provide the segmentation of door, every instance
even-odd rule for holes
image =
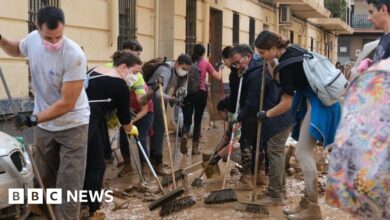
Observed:
[[[210,29],[209,31],[210,35],[208,47],[207,49],[209,58],[209,62],[216,68],[221,61],[222,43],[222,11],[211,8],[210,11]],[[223,82],[213,79],[211,76],[209,79],[210,84],[209,99],[209,106],[208,104],[209,110],[210,120],[213,121],[221,119],[219,115],[216,107],[218,103],[223,96],[224,91]]]

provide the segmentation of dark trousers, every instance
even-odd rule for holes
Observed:
[[[155,96],[153,99],[154,109],[153,131],[153,135],[150,138],[150,157],[151,161],[157,164],[159,164],[163,162],[163,147],[165,131],[164,120],[162,111],[161,100],[160,98]],[[166,101],[164,104],[165,104],[166,107]]]
[[[254,117],[249,120],[250,119],[248,119],[241,123],[241,137],[240,139],[241,157],[243,169],[243,174],[248,175],[250,175],[253,171],[252,150],[256,148],[257,128],[258,126],[257,121],[255,117]]]
[[[139,134],[138,138],[146,154],[148,155],[148,150],[147,146],[146,141],[150,128],[152,127],[154,115],[153,112],[148,112],[145,116],[133,124],[138,128]],[[127,135],[122,126],[120,129],[120,149],[122,156],[124,159],[124,161],[130,161],[130,155],[129,144],[128,140]],[[139,151],[139,155],[141,163],[145,163],[146,162],[141,152],[142,151]]]
[[[95,193],[96,192],[100,192],[102,188],[103,179],[105,171],[105,156],[107,153],[107,151],[110,146],[108,136],[108,130],[107,125],[105,119],[95,119],[91,116],[88,137],[88,141],[87,158],[85,178],[84,185],[84,190],[90,190]],[[93,201],[88,197],[89,212],[92,213],[100,208],[100,204],[97,200]]]
[[[184,106],[182,107],[184,119],[184,122],[183,133],[187,134],[189,132],[192,122],[193,114],[194,116],[194,123],[193,140],[195,141],[199,141],[201,129],[201,125],[203,116],[207,103],[207,92],[202,90],[199,90],[198,92],[192,95],[188,95],[184,100]]]

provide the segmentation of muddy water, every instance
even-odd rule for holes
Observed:
[[[189,194],[194,195],[197,203],[192,207],[164,218],[165,219],[216,219],[220,220],[225,219],[258,219],[261,217],[264,219],[286,219],[282,213],[283,206],[272,206],[268,207],[270,215],[267,217],[234,210],[241,206],[237,203],[231,203],[220,205],[204,205],[203,200],[209,192],[220,188],[222,184],[222,176],[212,179],[204,179],[202,188],[198,189],[190,189]],[[107,204],[103,204],[102,209],[105,213],[107,219],[160,219],[159,212],[159,208],[151,213],[148,208],[148,202],[142,202],[142,194],[137,197],[131,197],[131,201],[121,209],[114,211],[110,211],[115,207],[114,203]],[[131,176],[119,178],[116,177],[118,170],[114,164],[108,166],[106,175],[105,184],[117,189],[123,190],[131,185],[136,185],[139,181],[136,171]],[[218,141],[223,132],[223,125],[218,123],[216,128],[205,123],[202,135],[200,146],[204,149],[212,149]],[[287,181],[287,188],[288,198],[286,202],[286,206],[295,206],[302,195],[301,193],[304,187],[303,182],[296,178],[290,177]],[[323,202],[323,197],[321,197],[321,208],[324,219],[330,220],[337,219],[348,220],[353,219],[350,215],[337,209],[330,207]],[[201,160],[200,156],[191,157],[189,152],[189,156],[182,156],[178,151],[175,163],[175,169],[188,166]],[[239,201],[248,202],[250,201],[251,192],[236,191]],[[234,175],[227,180],[228,187],[233,187],[240,177]],[[157,190],[157,185],[153,178],[148,177],[149,184],[153,190]],[[188,182],[191,183],[193,179],[199,175],[200,171],[188,174]],[[164,161],[169,164],[167,147],[165,145]],[[175,145],[175,137],[173,133],[170,137],[173,149]],[[226,163],[220,162],[221,174],[225,169]],[[115,198],[114,201],[120,202],[125,200]],[[320,181],[325,182],[325,177],[320,177]],[[265,188],[259,188],[258,192],[265,191]],[[232,168],[235,162],[233,162],[231,167]],[[191,146],[191,141],[188,145]]]

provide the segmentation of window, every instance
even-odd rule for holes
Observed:
[[[310,49],[313,53],[314,45],[314,40],[311,36],[310,38]]]
[[[255,20],[254,18],[250,18],[249,23],[249,45],[253,48],[254,48],[255,32]]]
[[[188,54],[192,54],[193,52],[193,48],[196,43],[196,8],[197,0],[187,0],[186,3],[186,53]]]
[[[338,56],[341,57],[349,57],[350,55],[350,43],[351,39],[348,37],[339,37],[338,40]]]
[[[303,46],[302,37],[302,35],[298,35],[298,44],[301,46]]]
[[[118,45],[118,49],[122,49],[122,43],[126,40],[131,39],[135,39],[136,37],[136,0],[119,0],[119,28]]]
[[[46,6],[54,6],[58,7],[59,5],[59,0],[29,0],[28,20],[28,31],[31,32],[35,30],[36,28],[35,24],[37,20],[37,16],[39,9],[40,9]]]
[[[240,32],[239,21],[240,17],[239,19],[239,14],[235,12],[233,14],[233,46],[237,45],[238,43],[239,45],[239,36]]]
[[[293,44],[294,42],[294,32],[292,31],[290,31],[290,43]]]

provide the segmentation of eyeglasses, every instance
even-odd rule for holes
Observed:
[[[235,68],[238,68],[239,65],[241,65],[245,57],[246,56],[242,57],[239,61],[233,62],[232,62],[231,66]]]

